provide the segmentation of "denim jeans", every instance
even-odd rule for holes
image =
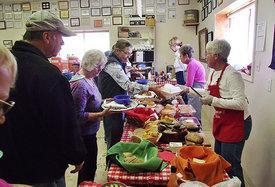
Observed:
[[[43,183],[38,183],[31,186],[35,187],[66,187],[65,178],[64,176],[59,179],[49,182]]]
[[[252,125],[251,115],[244,121],[244,125],[245,135],[244,140],[243,140],[239,142],[234,142],[230,143],[226,142],[222,142],[217,140],[215,140],[215,148],[214,148],[216,153],[219,154],[225,159],[232,165],[231,169],[228,173],[230,177],[236,176],[241,180],[242,184],[241,186],[243,187],[245,186],[243,174],[243,170],[241,164],[241,158],[243,149],[245,142],[249,137],[251,131]]]

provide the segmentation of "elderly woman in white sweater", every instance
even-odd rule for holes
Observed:
[[[215,152],[223,156],[232,165],[232,169],[229,173],[230,176],[237,176],[241,181],[244,187],[244,182],[243,173],[241,165],[241,157],[244,145],[250,134],[252,124],[251,117],[248,112],[248,103],[245,94],[245,85],[240,73],[227,63],[227,59],[229,55],[231,48],[230,44],[225,40],[216,40],[207,43],[206,50],[207,54],[206,59],[208,65],[211,69],[209,75],[206,85],[209,94],[203,94],[201,100],[203,104],[211,105],[215,108],[215,112],[213,122],[213,134],[215,138]]]

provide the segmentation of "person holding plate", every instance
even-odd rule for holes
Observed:
[[[107,63],[105,67],[99,75],[98,82],[99,89],[102,95],[103,99],[112,98],[117,95],[124,95],[128,94],[128,92],[134,95],[140,93],[147,91],[151,91],[155,92],[158,96],[163,97],[159,87],[155,86],[151,86],[139,84],[136,82],[131,82],[129,78],[126,73],[126,64],[132,55],[133,48],[132,44],[128,40],[121,39],[116,42],[112,48],[112,52],[108,57]],[[115,113],[108,116],[104,117],[104,124],[105,134],[107,142],[107,149],[108,149],[115,144],[120,141],[123,131],[124,117],[124,113]]]
[[[94,181],[95,174],[97,166],[97,153],[98,151],[96,134],[99,129],[100,123],[101,118],[110,114],[110,109],[101,110],[102,97],[98,89],[94,79],[101,71],[104,67],[106,63],[106,58],[103,52],[95,49],[86,52],[83,57],[81,63],[81,70],[78,72],[84,77],[76,81],[71,82],[71,89],[75,104],[75,106],[83,140],[87,150],[87,154],[84,163],[83,168],[79,171],[78,178],[78,185],[83,181]]]
[[[240,73],[227,63],[227,61],[231,48],[230,44],[225,40],[220,40],[216,39],[216,40],[208,42],[206,46],[206,61],[211,70],[207,82],[207,89],[210,94],[203,94],[201,100],[203,104],[212,106],[215,108],[215,112],[213,120],[213,133],[215,141],[214,151],[222,156],[232,165],[232,169],[228,173],[230,177],[236,176],[241,180],[242,186],[246,185],[244,183],[243,172],[241,164],[241,157],[245,142],[249,137],[252,126],[252,122],[251,117],[248,111],[248,102],[245,93],[245,87],[243,79]]]

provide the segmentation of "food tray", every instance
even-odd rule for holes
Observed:
[[[178,112],[179,116],[195,116],[193,115],[197,112],[196,111],[193,107],[192,105],[178,105]]]

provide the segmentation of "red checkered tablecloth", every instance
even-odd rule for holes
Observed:
[[[154,172],[134,173],[128,173],[127,171],[120,167],[114,164],[112,164],[108,172],[107,179],[109,181],[118,181],[124,183],[128,185],[149,185],[166,186],[168,182],[170,174],[171,174],[170,169],[170,165],[165,168],[160,172]],[[137,127],[127,124],[124,127],[124,129],[123,134],[121,140],[123,142],[127,142],[131,141],[131,139],[129,135],[129,133],[134,131]],[[224,175],[224,180],[228,180],[230,178],[229,177],[226,172]],[[167,146],[169,145],[163,144],[159,145],[162,146]]]
[[[108,172],[107,180],[110,181],[119,181],[128,185],[144,185],[148,184],[161,185],[166,186],[167,183],[169,179],[170,171],[170,166],[167,167],[160,172],[150,172],[138,173],[132,174],[134,173],[128,173],[127,171],[120,167],[114,164],[112,164]],[[131,141],[131,136],[130,138],[129,133],[134,131],[137,127],[127,124],[124,127],[123,134],[121,140],[123,142],[127,142]]]

